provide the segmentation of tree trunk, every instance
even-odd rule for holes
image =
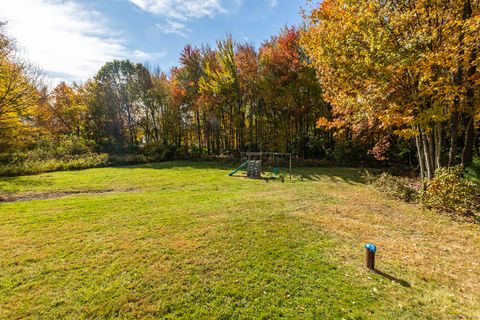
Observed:
[[[465,128],[466,126],[465,135],[465,141],[464,148],[462,154],[462,163],[464,167],[470,166],[473,160],[474,135],[474,119],[472,115],[468,115],[465,120]]]
[[[434,137],[435,145],[434,143],[435,160],[434,165],[435,163],[435,169],[442,167],[441,150],[442,152],[442,123],[438,122],[434,124]]]
[[[197,132],[198,137],[197,139],[198,143],[198,147],[200,151],[203,147],[202,143],[201,126],[200,114],[198,109],[196,110],[195,111],[197,126]]]
[[[423,148],[423,145],[421,139],[421,134],[420,134],[415,137],[415,143],[417,148],[417,152],[420,169],[420,175],[422,180],[427,178],[426,173],[426,166]]]
[[[455,164],[456,160],[458,137],[458,119],[459,115],[457,109],[455,109],[451,116],[451,123],[450,142],[450,146],[448,158],[448,166],[456,165]],[[455,106],[455,101],[454,104]]]
[[[434,166],[432,156],[432,149],[430,145],[429,144],[429,139],[426,133],[421,132],[421,138],[424,155],[426,172],[427,176],[428,179],[432,179],[434,175]]]

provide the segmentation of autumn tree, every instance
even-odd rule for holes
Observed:
[[[171,120],[177,118],[172,114],[171,103],[171,89],[170,82],[166,74],[157,69],[151,75],[151,103],[148,104],[148,111],[149,117],[147,117],[147,121],[151,122],[150,127],[151,133],[149,134],[155,143],[161,143],[164,145],[173,144],[175,140],[172,136],[176,135],[172,133],[173,129],[170,125],[171,124]]]
[[[259,148],[259,139],[260,135],[259,128],[259,119],[261,102],[260,75],[259,60],[258,53],[252,45],[248,44],[238,44],[236,47],[235,62],[237,67],[238,77],[238,89],[241,96],[240,100],[244,105],[244,121],[243,125],[247,128],[248,132],[246,139],[248,139],[248,144],[246,147],[250,150]]]
[[[0,153],[10,153],[14,150],[21,149],[27,146],[33,142],[31,133],[32,125],[30,120],[32,109],[40,100],[43,95],[42,75],[37,68],[23,60],[16,51],[14,43],[7,37],[3,29],[4,23],[0,23]]]
[[[242,96],[240,90],[239,74],[235,54],[236,43],[230,35],[224,39],[217,42],[217,47],[215,51],[215,56],[206,61],[202,76],[200,80],[200,91],[204,94],[218,97],[217,104],[220,109],[220,113],[224,143],[223,143],[225,150],[232,150],[242,148],[244,144],[245,122],[245,113]]]
[[[223,97],[219,93],[216,87],[212,85],[215,80],[214,80],[221,67],[217,58],[217,53],[208,46],[204,46],[201,51],[202,57],[202,73],[198,83],[199,94],[199,98],[198,102],[199,106],[202,111],[202,115],[204,130],[204,136],[206,141],[208,153],[220,153],[223,148],[224,150],[228,141],[222,128],[225,119],[224,112]]]
[[[308,58],[300,44],[300,31],[295,27],[284,28],[278,36],[273,37],[262,45],[259,56],[260,61],[261,85],[266,106],[264,110],[270,132],[268,136],[277,136],[282,139],[275,140],[276,144],[270,147],[274,149],[288,150],[290,146],[295,144],[295,140],[299,140],[310,131],[315,129],[316,118],[325,114],[325,105],[320,93],[320,87],[316,81],[314,70],[308,63]],[[303,157],[305,149],[302,145],[299,152]]]
[[[303,35],[302,42],[313,62],[323,88],[325,99],[333,105],[334,121],[321,120],[319,125],[334,127],[339,131],[351,129],[357,134],[368,133],[376,135],[378,143],[386,143],[384,138],[394,134],[406,139],[414,138],[422,177],[432,178],[436,169],[446,164],[455,162],[457,141],[463,141],[463,164],[468,165],[471,160],[473,133],[473,117],[478,111],[478,105],[474,104],[476,82],[476,53],[478,46],[478,4],[471,1],[390,1],[372,0],[366,1],[326,0],[307,17],[308,29]],[[450,160],[447,154],[446,141],[450,141],[451,150]],[[464,140],[457,138],[459,129],[463,131]],[[464,119],[463,127],[454,119]]]
[[[94,79],[96,83],[95,87],[97,99],[101,99],[92,106],[102,109],[92,112],[100,117],[104,117],[102,123],[103,135],[113,137],[116,143],[137,146],[142,135],[141,125],[142,117],[145,117],[148,93],[147,92],[151,87],[148,70],[141,64],[135,64],[127,60],[120,61],[116,60],[104,65],[97,74]]]
[[[185,141],[184,141],[186,145],[195,143],[192,141],[194,136],[196,137],[196,143],[198,148],[202,148],[203,144],[201,131],[202,127],[200,113],[197,102],[199,89],[198,86],[202,71],[201,68],[201,57],[200,50],[189,45],[186,45],[183,50],[180,57],[180,66],[175,69],[175,99],[178,109],[186,116],[182,119],[178,120],[182,122],[182,126],[187,130],[187,135]]]
[[[53,90],[49,107],[51,114],[49,126],[50,131],[56,134],[65,134],[67,135],[74,134],[79,137],[84,133],[86,123],[87,107],[82,100],[79,93],[75,87],[70,86],[64,82],[60,82]]]

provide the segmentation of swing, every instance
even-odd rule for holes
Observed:
[[[276,175],[280,174],[279,173],[279,169],[278,156],[276,155],[274,155],[274,164],[273,173]]]
[[[290,176],[290,181],[292,177],[291,171],[292,169],[292,157],[291,153],[269,152],[241,152],[241,165],[235,170],[230,173],[229,176],[233,176],[235,174],[240,170],[247,169],[247,177],[261,178],[262,168],[262,161],[266,164],[272,164],[272,169],[273,174],[277,176],[280,175],[280,165],[284,166]],[[284,180],[284,176],[282,175],[282,181]]]

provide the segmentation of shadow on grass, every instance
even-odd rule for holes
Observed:
[[[231,162],[214,162],[202,161],[182,160],[177,161],[159,162],[154,163],[142,164],[125,165],[121,165],[113,166],[118,168],[133,169],[143,168],[156,169],[170,169],[183,168],[206,169],[219,169],[224,170],[235,169],[238,165],[235,167],[236,164]]]
[[[264,181],[267,183],[269,183],[271,181],[278,181],[283,182],[290,181],[288,177],[287,178],[279,176],[277,177],[266,176],[256,177],[249,177],[245,174],[240,174],[236,175],[229,176],[229,177],[234,178],[247,179]]]
[[[301,168],[295,169],[293,173],[300,176],[300,180],[314,181],[319,180],[323,180],[327,179],[335,183],[342,182],[340,183],[357,184],[365,184],[365,179],[362,174],[360,169],[356,168],[332,167],[322,167],[318,168]]]
[[[360,169],[356,168],[332,167],[292,167],[292,180],[310,181],[327,180],[335,183],[364,184],[365,182]],[[209,161],[207,160],[183,160],[160,162],[141,164],[119,164],[107,166],[113,168],[134,170],[137,169],[178,169],[176,170],[189,169],[220,170],[225,170],[227,174],[237,168],[241,163],[237,160],[226,160]],[[44,180],[40,180],[24,179],[23,176],[16,176],[14,177],[0,177],[0,190],[2,183],[14,183],[24,187],[30,187],[51,184],[51,182]],[[273,176],[266,174],[261,179],[267,181],[281,180],[281,176]],[[285,170],[281,170],[285,181],[290,181],[289,173]],[[83,170],[75,170],[75,172],[80,172]],[[50,174],[48,173],[39,173],[42,174]]]
[[[331,180],[329,181],[337,183],[360,184],[364,184],[365,180],[360,169],[354,168],[332,167],[300,167],[296,168],[292,168],[293,179],[297,180],[306,181]],[[195,169],[202,169],[225,170],[233,171],[241,164],[233,161],[202,161],[182,160],[180,161],[173,161],[144,164],[121,166],[114,166],[118,168],[133,169],[151,168],[149,169],[186,169],[190,168]],[[263,177],[262,180],[269,180],[282,179],[277,177]],[[287,171],[285,178],[285,182],[289,180],[289,176]],[[245,177],[240,174],[239,177]]]
[[[381,276],[389,280],[399,284],[404,287],[411,288],[411,284],[408,282],[402,279],[397,278],[380,270],[376,269],[373,272],[376,274]]]

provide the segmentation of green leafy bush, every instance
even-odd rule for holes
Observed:
[[[66,159],[70,160],[76,157],[80,157],[93,154],[93,148],[94,142],[74,135],[64,135],[57,139],[44,138],[36,143],[36,147],[33,149],[12,154],[7,158],[0,157],[0,162],[5,163],[18,163],[27,161],[28,162],[43,162],[56,159],[59,160]]]
[[[465,177],[470,180],[476,183],[480,186],[480,158],[478,157],[474,159],[470,167],[466,168],[466,173]]]
[[[128,165],[141,164],[145,164],[151,162],[152,162],[156,159],[153,157],[141,154],[127,154],[117,155],[113,154],[115,155],[110,155],[109,160],[110,158],[110,163],[113,165]]]
[[[438,169],[435,173],[435,177],[428,182],[427,189],[422,198],[422,200],[425,206],[441,211],[460,214],[468,216],[480,217],[480,197],[479,186],[474,182],[464,178],[464,169],[462,165],[451,167]]]
[[[387,173],[383,173],[379,176],[370,178],[373,185],[379,190],[384,193],[388,196],[392,198],[402,200],[408,202],[414,202],[418,200],[419,196],[419,186],[416,186],[408,180],[409,179],[394,176]]]
[[[24,161],[0,165],[0,176],[26,175],[46,172],[68,170],[77,170],[108,165],[108,154],[89,154],[87,155],[58,159],[38,160],[31,160],[29,159]]]
[[[158,161],[175,160],[180,160],[193,158],[197,159],[202,157],[206,152],[206,150],[197,147],[193,147],[191,151],[188,151],[185,146],[167,145],[160,143],[149,142],[145,144],[140,147],[139,151],[141,155],[145,156],[145,159],[150,159],[146,162]]]
[[[84,155],[92,153],[92,149],[94,144],[94,142],[75,135],[68,136],[62,136],[58,143],[56,144],[55,149],[55,156],[58,158],[69,156]]]

